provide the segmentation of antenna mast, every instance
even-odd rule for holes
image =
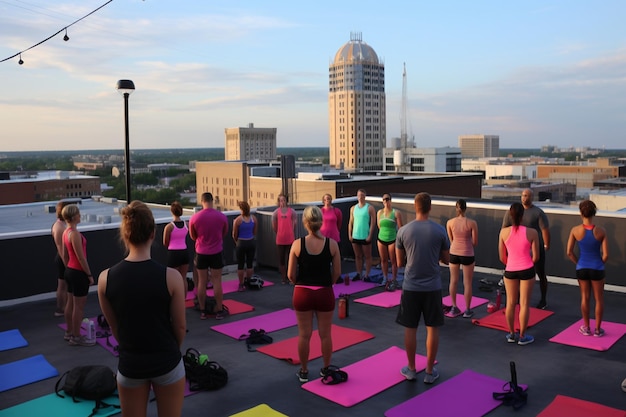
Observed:
[[[407,64],[403,63],[402,91],[401,129],[400,142],[400,146],[402,150],[406,149],[408,144],[407,137],[408,137],[407,132],[407,88],[406,69],[406,65]]]

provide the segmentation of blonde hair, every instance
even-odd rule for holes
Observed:
[[[155,224],[152,212],[146,204],[140,201],[135,200],[125,207],[120,210],[121,219],[120,232],[120,237],[128,249],[129,244],[136,246],[141,245],[147,242],[153,237],[155,229]]]
[[[303,223],[311,232],[315,233],[319,232],[322,225],[323,220],[323,216],[321,211],[319,207],[315,206],[307,206],[303,212]]]
[[[70,204],[63,207],[62,211],[62,215],[63,219],[67,222],[71,221],[73,217],[80,213],[80,211],[77,205],[75,204]]]

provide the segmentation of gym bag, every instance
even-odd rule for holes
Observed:
[[[200,354],[196,349],[188,348],[183,358],[186,376],[189,381],[190,391],[211,390],[216,390],[225,386],[228,381],[228,372],[215,361],[209,361],[207,355]]]
[[[261,344],[269,344],[273,343],[273,338],[266,334],[265,330],[261,329],[257,330],[258,329],[250,329],[247,334],[241,335],[238,340],[246,342],[247,349],[250,353],[257,350],[250,345]]]
[[[91,365],[87,366],[78,366],[64,373],[58,380],[55,386],[55,392],[58,397],[66,398],[58,392],[61,390],[75,402],[79,402],[78,398],[86,400],[95,400],[95,406],[88,417],[96,415],[99,409],[110,407],[120,408],[118,405],[108,404],[102,400],[114,394],[117,388],[116,380],[114,372],[107,366],[101,365]]]

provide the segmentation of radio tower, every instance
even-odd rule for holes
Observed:
[[[400,147],[402,150],[406,149],[408,144],[407,137],[408,139],[407,128],[407,88],[406,69],[406,65],[407,64],[403,63],[402,91],[401,118],[401,124]]]

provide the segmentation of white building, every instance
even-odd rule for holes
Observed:
[[[447,147],[433,148],[384,148],[384,165],[383,170],[393,172],[461,172],[461,151],[459,148]]]

